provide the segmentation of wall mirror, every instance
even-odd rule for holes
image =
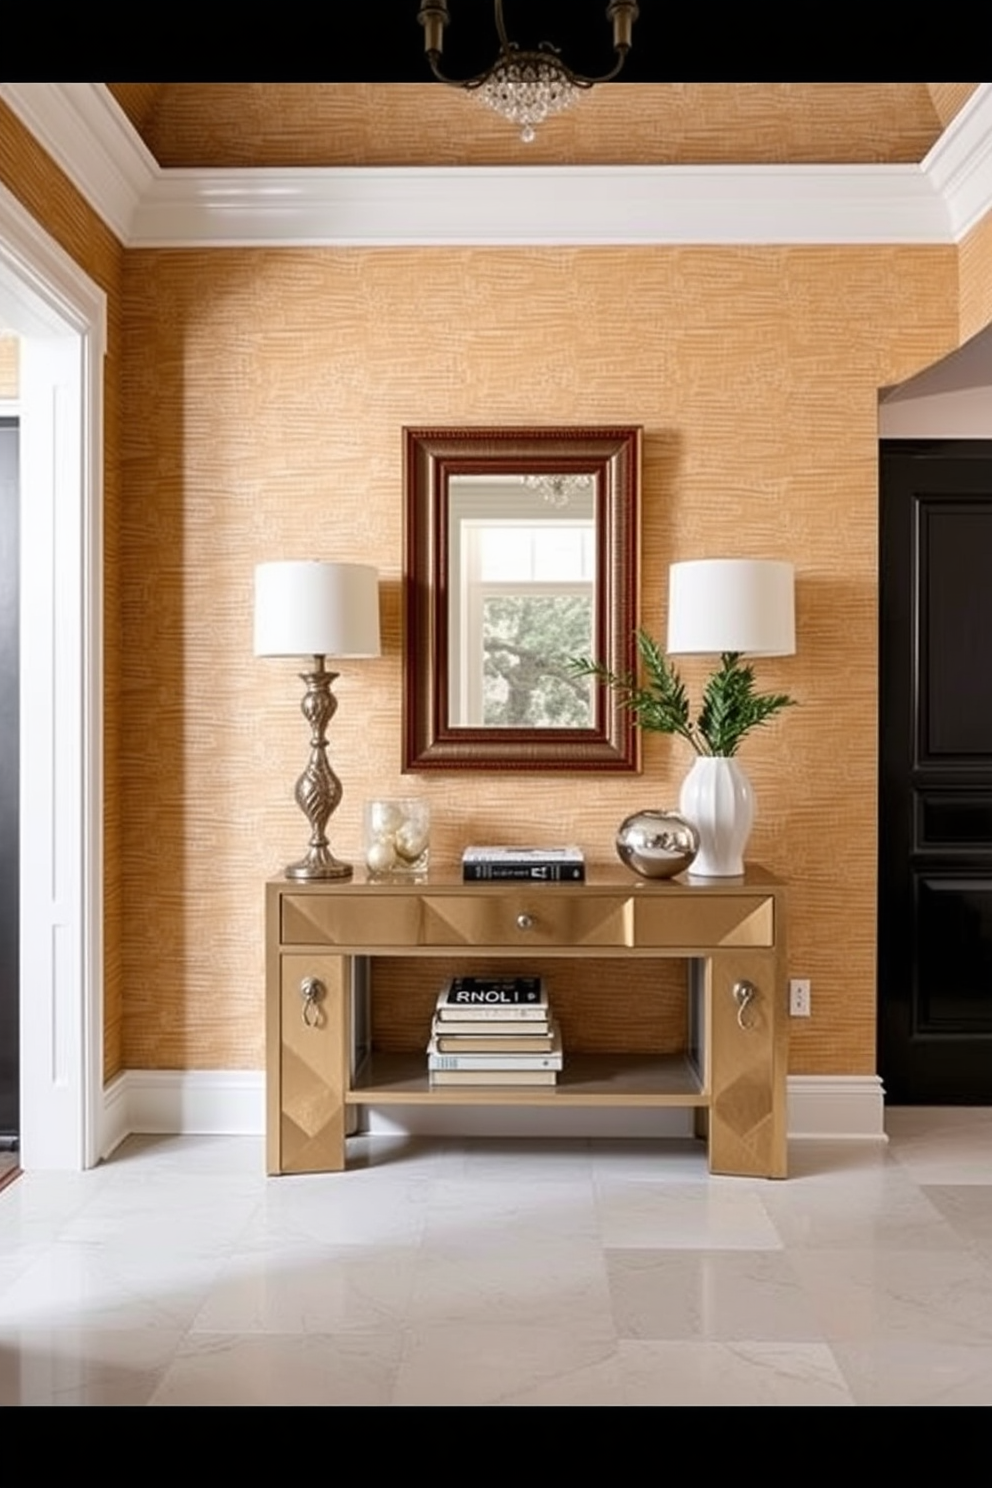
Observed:
[[[572,676],[565,662],[570,655],[594,655],[616,671],[636,671],[640,430],[635,427],[565,427],[532,429],[405,429],[405,522],[404,771],[483,769],[635,771],[638,766],[637,737],[629,714],[608,690]]]

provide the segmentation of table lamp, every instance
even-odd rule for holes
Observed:
[[[789,562],[751,559],[707,559],[673,563],[669,569],[668,654],[715,654],[722,657],[722,673],[743,677],[740,656],[786,656],[795,653],[794,566]],[[735,756],[700,754],[682,785],[679,811],[698,828],[701,846],[689,872],[694,876],[738,876],[744,873],[743,853],[753,824],[755,804],[751,784]],[[733,686],[723,692],[724,700],[732,699]]]
[[[300,707],[311,729],[309,760],[295,787],[295,798],[312,828],[306,856],[285,868],[287,878],[306,880],[346,879],[352,876],[352,866],[333,857],[324,828],[342,796],[342,785],[328,762],[326,729],[338,706],[331,688],[339,673],[325,670],[325,658],[348,659],[380,655],[378,585],[377,570],[367,565],[316,561],[276,561],[259,564],[255,570],[254,653],[258,657],[312,656],[313,668],[300,674],[306,688]]]

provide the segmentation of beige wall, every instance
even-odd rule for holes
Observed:
[[[14,335],[0,330],[0,398],[17,398],[19,385],[19,339]]]
[[[992,322],[992,212],[989,212],[966,236],[959,248],[960,276],[960,342],[965,341]]]
[[[689,760],[671,740],[648,739],[643,777],[400,777],[401,426],[405,423],[635,422],[644,425],[643,622],[662,635],[667,563],[677,557],[738,552],[794,559],[798,568],[799,656],[760,665],[761,681],[802,701],[745,749],[760,801],[753,855],[792,882],[791,966],[813,980],[816,1017],[794,1031],[792,1070],[866,1072],[874,1069],[875,657],[877,393],[948,351],[957,341],[957,256],[954,249],[702,249],[146,252],[127,255],[123,541],[124,695],[124,779],[125,1062],[133,1067],[259,1065],[262,1046],[261,881],[302,848],[306,826],[290,795],[306,751],[294,666],[251,658],[252,565],[265,558],[315,556],[373,562],[383,574],[385,655],[344,668],[332,748],[346,796],[331,826],[336,851],[355,854],[364,796],[418,784],[433,802],[436,852],[452,860],[467,839],[577,838],[591,858],[612,858],[615,825],[636,805],[672,802]]]
[[[477,96],[443,88],[429,81],[425,62],[424,83],[303,85],[291,83],[108,84],[163,167],[215,166],[620,164],[817,162],[918,162],[976,84],[875,83],[629,84],[592,90],[577,106],[538,131],[522,158],[518,132],[481,104]]]
[[[403,423],[636,422],[644,425],[643,622],[662,635],[667,564],[676,557],[736,552],[793,558],[798,568],[799,655],[759,666],[762,683],[794,693],[802,703],[748,743],[744,757],[760,796],[753,854],[792,883],[791,969],[813,978],[815,1018],[794,1028],[791,1068],[798,1073],[874,1070],[874,969],[877,393],[948,352],[992,313],[980,228],[960,255],[953,248],[466,250],[126,252],[0,104],[0,177],[108,292],[111,313],[107,379],[107,1067],[260,1067],[262,1060],[262,880],[300,850],[306,827],[290,796],[306,748],[293,665],[251,658],[251,576],[259,559],[313,555],[374,562],[383,574],[384,657],[344,669],[332,742],[346,797],[331,827],[337,851],[356,853],[363,796],[416,785],[432,798],[437,852],[452,859],[468,837],[576,836],[591,858],[611,858],[614,826],[634,805],[671,801],[689,761],[670,740],[648,739],[642,778],[440,776],[413,781],[399,777],[401,500],[400,430]]]

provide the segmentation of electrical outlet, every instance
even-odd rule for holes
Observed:
[[[811,1017],[811,980],[806,978],[792,978],[789,983],[789,1012],[791,1017]]]

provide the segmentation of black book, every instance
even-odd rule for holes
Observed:
[[[463,863],[463,882],[509,880],[539,882],[584,882],[584,864],[504,862],[491,863],[477,862]]]
[[[583,882],[585,877],[584,856],[578,847],[553,848],[503,847],[475,847],[465,848],[462,858],[462,881],[516,880],[538,882]]]
[[[540,976],[512,976],[504,977],[460,975],[452,978],[437,998],[437,1008],[441,1010],[483,1008],[546,1007],[546,996]]]

